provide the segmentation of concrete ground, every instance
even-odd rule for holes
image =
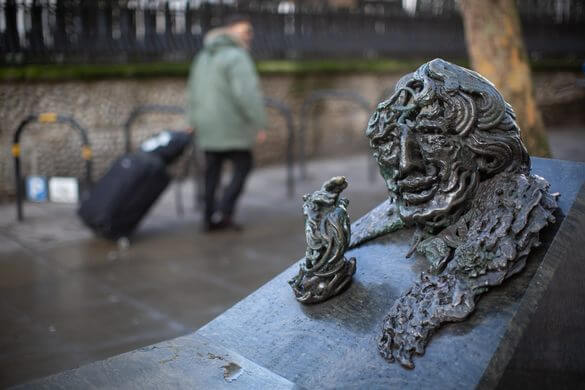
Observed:
[[[0,309],[3,319],[0,323],[0,387],[20,383],[194,331],[269,280],[304,254],[304,230],[300,196],[317,188],[329,177],[344,174],[351,183],[345,194],[350,200],[349,213],[354,220],[383,200],[386,192],[382,180],[376,175],[374,183],[367,180],[368,156],[359,156],[340,160],[323,161],[309,164],[309,180],[299,184],[294,199],[286,198],[284,169],[280,167],[260,169],[253,173],[241,201],[238,219],[245,227],[244,232],[199,233],[199,213],[193,213],[193,186],[190,181],[183,186],[186,213],[184,217],[177,217],[175,205],[175,188],[170,188],[144,221],[127,248],[94,237],[76,217],[75,206],[51,204],[25,204],[23,223],[16,223],[14,205],[0,206]]]
[[[308,181],[297,183],[296,197],[286,198],[284,167],[260,168],[253,173],[241,201],[238,219],[245,227],[244,232],[199,233],[199,213],[193,212],[193,182],[181,186],[186,207],[185,216],[176,216],[175,188],[170,188],[147,216],[127,247],[93,237],[75,215],[75,206],[51,204],[25,204],[25,222],[16,224],[14,204],[0,205],[0,361],[0,387],[24,382],[194,331],[269,280],[303,255],[305,247],[300,195],[318,188],[328,177],[344,174],[351,184],[344,194],[350,199],[349,213],[353,221],[386,198],[386,190],[378,174],[373,182],[368,181],[368,155],[310,163]],[[566,128],[551,132],[551,147],[555,158],[585,161],[585,128]]]
[[[585,162],[585,127],[581,126],[573,126],[549,130],[549,142],[552,155],[554,158],[574,161]]]

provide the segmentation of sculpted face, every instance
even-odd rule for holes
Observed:
[[[322,215],[335,207],[338,201],[345,207],[348,202],[344,199],[339,199],[339,195],[348,185],[346,178],[342,176],[336,176],[325,182],[321,189],[311,194],[307,194],[303,196],[303,215],[310,221],[318,221]]]
[[[406,75],[398,82],[394,94],[387,100],[379,104],[369,121],[366,134],[370,139],[370,145],[391,196],[396,202],[401,218],[408,223],[420,224],[430,228],[440,228],[449,225],[458,218],[475,195],[479,182],[503,171],[526,171],[530,168],[528,156],[520,140],[512,108],[506,103],[491,83],[476,73],[440,59],[436,59],[423,65],[413,73]]]

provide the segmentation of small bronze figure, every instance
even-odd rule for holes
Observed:
[[[390,361],[398,360],[404,367],[413,368],[413,355],[422,355],[431,336],[444,323],[462,321],[472,313],[481,295],[522,270],[532,249],[540,245],[539,231],[554,220],[553,213],[557,207],[556,195],[549,193],[549,185],[544,179],[530,174],[530,158],[521,140],[513,109],[490,82],[477,73],[436,58],[402,78],[397,84],[394,94],[378,105],[369,122],[366,134],[390,194],[385,213],[375,213],[360,225],[354,240],[356,244],[406,226],[416,227],[412,248],[407,257],[415,252],[423,254],[429,262],[429,270],[394,302],[385,320],[378,346],[383,357]]]
[[[305,230],[307,246],[304,262],[300,267],[299,274],[288,282],[291,286],[298,301],[305,304],[321,302],[341,292],[351,283],[352,277],[356,270],[356,262],[354,257],[348,260],[344,257],[351,236],[349,218],[347,214],[348,199],[338,197],[348,184],[345,177],[340,176],[332,178],[323,184],[321,189],[310,194],[304,195],[303,212],[305,216]]]

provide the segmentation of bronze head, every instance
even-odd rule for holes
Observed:
[[[369,121],[366,133],[391,197],[395,201],[401,218],[407,223],[420,225],[432,230],[443,228],[459,218],[477,191],[478,183],[502,172],[527,173],[530,169],[530,159],[521,141],[513,109],[490,82],[475,72],[450,63],[441,59],[435,59],[421,66],[413,73],[405,75],[397,84],[393,95],[379,104]]]

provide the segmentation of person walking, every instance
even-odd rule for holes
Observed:
[[[253,158],[251,150],[257,137],[261,141],[265,136],[264,129],[266,121],[263,99],[256,70],[248,51],[253,37],[253,30],[250,20],[244,16],[231,16],[222,27],[212,30],[205,36],[203,48],[194,60],[190,70],[188,85],[188,113],[190,125],[196,130],[198,144],[205,156],[205,205],[203,231],[210,231],[230,228],[239,229],[233,220],[236,204],[253,165]],[[216,202],[216,192],[221,180],[222,167],[227,160],[233,164],[233,175],[219,202]]]

